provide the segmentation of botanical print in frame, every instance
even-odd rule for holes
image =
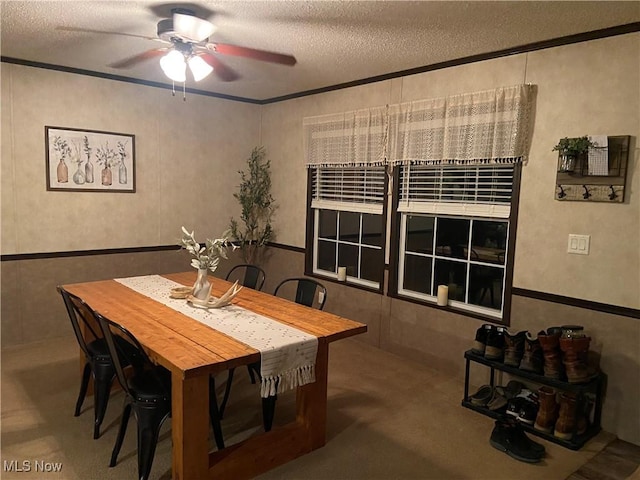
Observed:
[[[45,126],[46,168],[47,190],[54,191],[120,192],[135,193],[135,136],[129,134],[60,127]]]

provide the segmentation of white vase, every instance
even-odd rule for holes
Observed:
[[[196,298],[205,301],[209,299],[212,287],[212,286],[207,277],[208,269],[198,269],[198,273],[196,281],[193,286],[192,295]]]

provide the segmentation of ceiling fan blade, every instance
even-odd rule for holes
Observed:
[[[157,49],[153,49],[133,56],[119,61],[109,65],[109,67],[118,69],[123,68],[129,68],[141,62],[164,55],[170,48],[159,48]]]
[[[267,51],[232,45],[219,43],[212,43],[207,46],[212,47],[215,52],[226,55],[239,56],[262,61],[292,66],[296,64],[297,60],[294,56]]]
[[[105,31],[72,27],[63,26],[59,26],[54,29],[62,31],[98,34],[114,35],[145,39],[147,40],[162,41],[162,40],[156,37],[152,37],[134,34],[119,32],[109,31]]]
[[[185,39],[198,42],[205,40],[216,30],[215,26],[206,20],[197,17],[193,15],[176,12],[173,15],[173,27],[176,34]]]
[[[239,79],[240,75],[231,68],[226,65],[217,58],[212,54],[208,53],[203,53],[199,55],[199,56],[214,69],[214,73],[220,80],[225,81],[233,81]]]

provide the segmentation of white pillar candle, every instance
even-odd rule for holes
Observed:
[[[437,295],[437,305],[440,306],[446,306],[448,302],[448,286],[444,285],[440,285],[438,286]]]
[[[346,267],[338,267],[338,270],[337,275],[338,281],[346,281]]]

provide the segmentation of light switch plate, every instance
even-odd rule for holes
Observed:
[[[569,234],[567,252],[573,254],[589,255],[590,239],[590,235]]]

